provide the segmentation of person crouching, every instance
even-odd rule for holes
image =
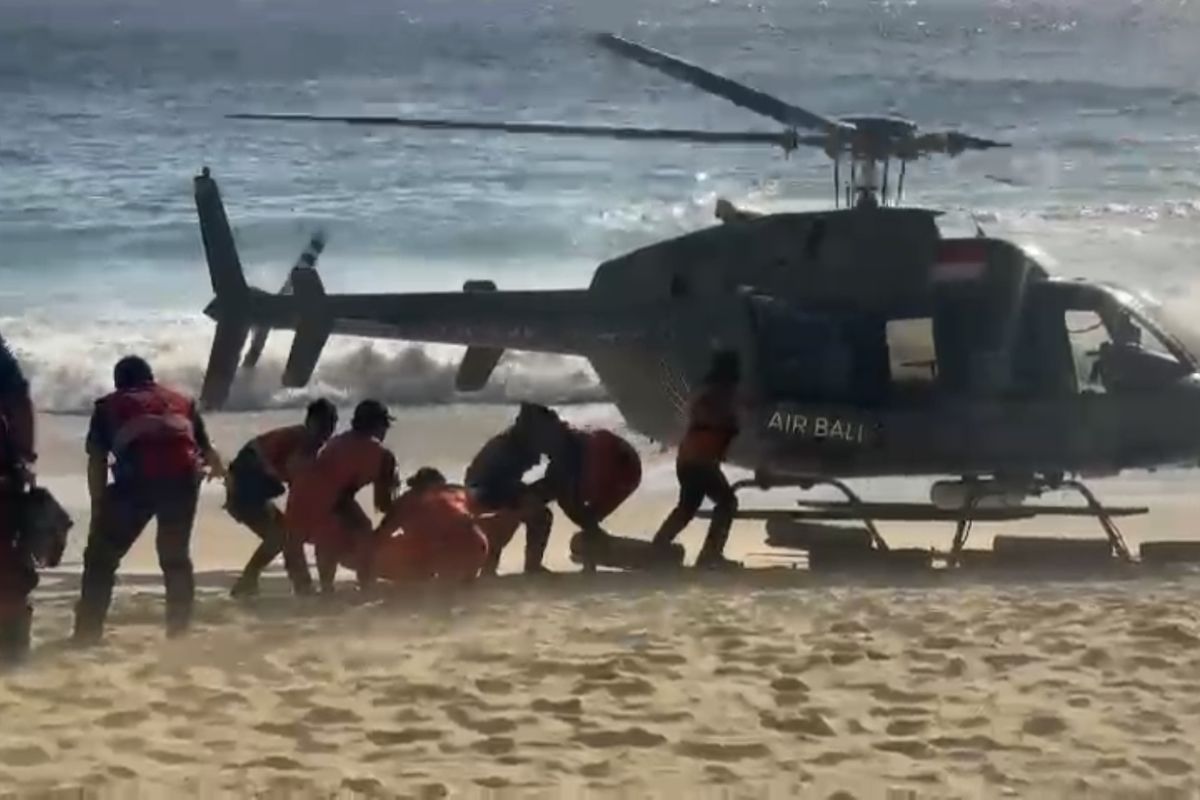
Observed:
[[[384,405],[374,400],[364,400],[355,408],[350,430],[329,439],[311,465],[297,474],[288,497],[284,516],[285,534],[285,556],[301,566],[306,580],[308,571],[302,548],[304,543],[313,543],[321,592],[332,594],[338,564],[356,571],[360,589],[370,584],[374,540],[372,521],[356,500],[358,491],[373,484],[375,508],[382,514],[390,510],[397,487],[395,456],[382,444],[393,419]]]
[[[475,579],[488,561],[488,539],[476,524],[469,507],[467,492],[463,486],[449,484],[442,473],[431,467],[423,467],[407,480],[408,490],[397,499],[376,529],[377,546],[374,558],[374,572],[376,577],[397,583],[419,582],[433,580],[449,584],[461,584]]]
[[[285,534],[283,514],[273,501],[284,494],[288,486],[292,486],[298,472],[311,464],[320,449],[335,431],[338,419],[337,409],[329,400],[319,399],[309,404],[303,424],[274,429],[257,436],[245,445],[229,465],[225,509],[230,516],[256,534],[262,540],[231,589],[233,597],[256,596],[261,573],[284,549]],[[285,552],[285,567],[297,593],[308,594],[312,592],[311,579],[303,563],[297,563],[295,548]]]

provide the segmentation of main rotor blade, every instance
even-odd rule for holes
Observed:
[[[741,132],[593,125],[573,125],[550,123],[484,122],[480,121],[382,116],[346,116],[299,114],[239,113],[226,115],[230,119],[317,122],[331,122],[367,126],[386,126],[441,130],[466,130],[621,139],[683,141],[710,143],[734,143],[771,144],[789,149],[794,138],[783,132],[776,133],[748,131]]]
[[[1012,147],[1009,143],[1002,142],[953,131],[944,131],[919,134],[910,141],[914,156],[920,156],[931,153],[939,153],[955,156],[967,150],[982,150]]]
[[[852,126],[793,105],[770,95],[663,52],[651,49],[612,34],[604,33],[595,37],[598,44],[619,55],[655,69],[669,76],[691,84],[705,91],[722,97],[739,106],[769,117],[787,126],[815,129],[828,133],[854,130]]]

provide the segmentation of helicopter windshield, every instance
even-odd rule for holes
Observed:
[[[1196,358],[1172,331],[1179,329],[1167,322],[1160,305],[1156,308],[1147,300],[1119,287],[1077,283],[1058,285],[1067,291],[1064,316],[1075,364],[1077,384],[1080,390],[1089,393],[1121,392],[1156,387],[1172,382],[1196,369]]]

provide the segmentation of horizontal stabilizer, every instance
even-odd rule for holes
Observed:
[[[485,386],[503,354],[505,350],[501,348],[481,346],[469,346],[466,351],[456,374],[455,386],[456,390],[466,392],[478,391]]]

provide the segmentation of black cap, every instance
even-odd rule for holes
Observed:
[[[360,402],[355,408],[351,423],[352,430],[361,430],[379,425],[390,425],[394,418],[382,403],[373,399],[368,399]]]

